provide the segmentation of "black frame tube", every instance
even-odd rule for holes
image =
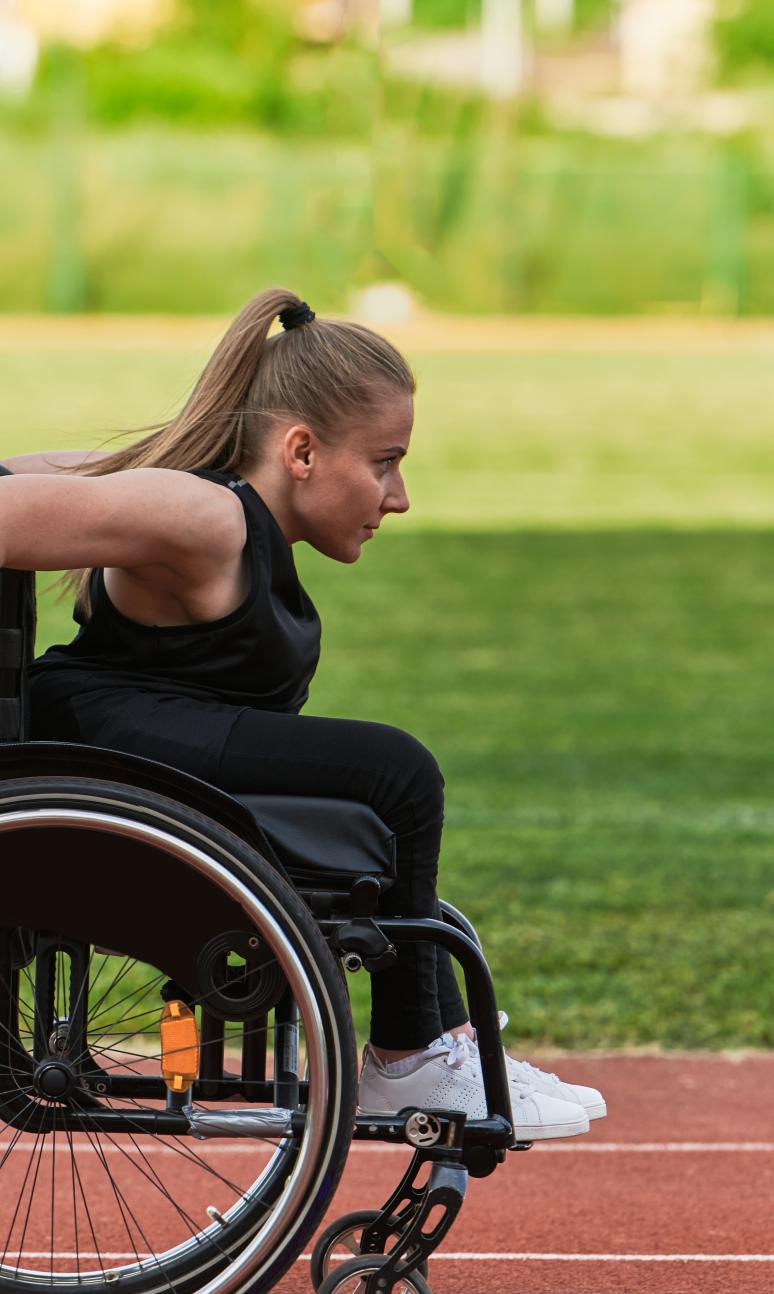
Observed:
[[[377,917],[373,920],[388,940],[393,943],[430,941],[441,945],[457,960],[463,970],[471,1020],[476,1027],[489,1120],[499,1117],[511,1125],[511,1104],[493,982],[485,956],[478,943],[450,922],[427,918],[387,918]],[[332,920],[319,923],[326,937],[332,937],[345,921]]]

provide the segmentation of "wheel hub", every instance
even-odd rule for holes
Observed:
[[[76,1077],[71,1067],[64,1061],[49,1057],[38,1064],[33,1076],[34,1087],[39,1096],[51,1101],[60,1101],[65,1099],[75,1084]]]

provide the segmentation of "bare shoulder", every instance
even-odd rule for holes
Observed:
[[[181,502],[187,504],[195,500],[202,502],[208,501],[209,507],[227,516],[243,515],[243,510],[234,491],[217,482],[197,476],[189,471],[151,467],[138,467],[104,476],[81,478],[97,481],[115,483],[116,488],[127,486],[133,489],[139,481],[157,497],[167,497],[171,503]]]
[[[135,505],[141,498],[145,516],[136,518],[168,544],[172,564],[178,565],[181,554],[193,560],[210,555],[216,560],[238,555],[246,540],[246,525],[244,511],[234,491],[185,471],[157,468],[137,468],[107,476],[87,479],[104,482],[120,506],[122,495],[130,497]]]
[[[135,469],[120,476],[146,476],[149,493],[158,505],[168,511],[166,534],[175,534],[175,542],[159,550],[159,560],[105,568],[105,585],[111,601],[123,615],[145,625],[173,626],[206,622],[229,614],[245,599],[249,585],[249,564],[245,548],[247,535],[244,511],[236,493],[213,481],[166,469]]]

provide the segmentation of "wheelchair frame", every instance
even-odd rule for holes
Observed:
[[[35,614],[34,575],[0,569],[0,841],[67,841],[76,829],[82,877],[97,875],[100,837],[153,881],[159,920],[144,922],[143,935],[165,977],[173,958],[161,943],[181,882],[220,865],[224,893],[203,886],[198,907],[222,931],[245,923],[224,897],[225,889],[254,923],[235,951],[244,954],[241,991],[259,995],[250,1017],[226,991],[226,945],[213,952],[204,997],[191,997],[191,978],[201,974],[201,943],[185,958],[173,939],[177,961],[161,994],[200,1006],[201,1065],[184,1093],[174,1093],[160,1076],[137,1072],[108,1075],[91,1051],[85,1014],[95,941],[82,907],[68,902],[44,847],[33,878],[15,869],[0,932],[0,1079],[25,1070],[29,1093],[24,1097],[0,1085],[0,1124],[43,1138],[56,1129],[72,1138],[133,1134],[175,1138],[250,1137],[280,1140],[260,1201],[270,1219],[260,1234],[245,1223],[226,1262],[220,1256],[202,1286],[186,1270],[174,1289],[222,1294],[272,1289],[321,1219],[342,1170],[349,1138],[407,1144],[415,1152],[400,1182],[382,1208],[361,1216],[356,1228],[361,1255],[335,1270],[329,1263],[339,1237],[354,1234],[349,1217],[328,1226],[313,1256],[312,1275],[321,1294],[352,1288],[367,1294],[426,1294],[426,1261],[449,1230],[463,1202],[468,1177],[489,1175],[509,1150],[530,1148],[514,1141],[506,1074],[491,976],[474,928],[459,911],[442,901],[442,920],[380,917],[380,879],[367,872],[329,887],[287,873],[256,819],[236,800],[216,788],[163,764],[128,754],[66,743],[27,741],[26,667],[33,657]],[[481,1056],[488,1116],[473,1120],[453,1111],[408,1109],[396,1115],[352,1116],[355,1061],[348,1010],[336,985],[336,959],[346,970],[376,973],[395,958],[395,945],[422,940],[443,945],[461,966]],[[139,1279],[137,1265],[83,1279],[51,1269],[49,1281],[22,1272],[7,1280],[0,1254],[0,1294],[41,1286],[51,1291],[105,1288],[117,1280],[128,1293],[149,1294],[158,1281]],[[67,961],[71,995],[65,1003],[68,1049],[63,1061],[52,1044],[59,1007],[52,999],[54,975],[63,958]],[[36,966],[28,1044],[22,1044],[19,977],[33,949]],[[282,1212],[291,1185],[299,1198],[290,1211],[290,1235],[271,1252],[256,1242]],[[225,1069],[228,1011],[243,1021],[239,1075]],[[299,949],[287,931],[271,942],[266,904],[281,923],[277,892],[291,913]],[[137,935],[138,912],[128,910],[111,931],[127,955]],[[274,1011],[274,1075],[267,1078],[267,1024],[252,1033],[247,1024]],[[299,1186],[288,1161],[302,1159],[312,1143],[311,1167]],[[304,1021],[307,1073],[297,1072],[299,1018]],[[321,1107],[328,1122],[343,1124],[319,1149]],[[156,1102],[130,1113],[112,1102]],[[330,1080],[342,1098],[335,1114],[330,1104]],[[245,1108],[218,1112],[217,1106],[240,1099]],[[265,950],[261,966],[249,950],[252,944]],[[322,999],[334,1001],[320,1023]],[[340,1072],[329,1056],[340,1048]],[[164,854],[163,869],[146,870]],[[69,1084],[63,1097],[52,1089]]]

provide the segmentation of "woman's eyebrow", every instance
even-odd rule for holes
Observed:
[[[383,449],[377,452],[398,454],[402,456],[405,456],[407,452],[406,448],[402,446],[393,446]]]

